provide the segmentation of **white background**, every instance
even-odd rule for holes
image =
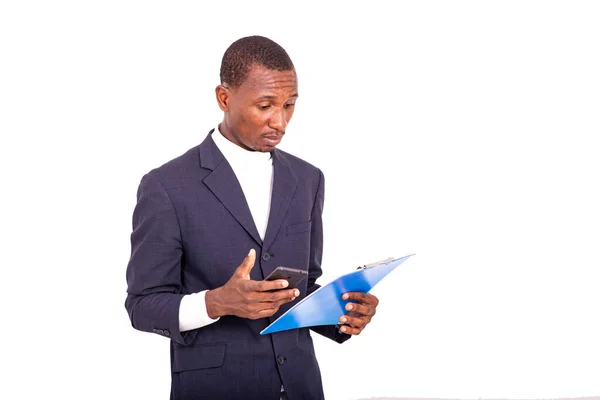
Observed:
[[[222,54],[230,43],[243,36],[260,33],[280,43],[292,57],[299,75],[300,95],[294,118],[281,147],[320,167],[326,175],[324,283],[362,263],[417,253],[372,291],[382,300],[376,318],[363,334],[342,345],[314,336],[328,400],[381,396],[467,398],[544,398],[600,395],[600,213],[599,208],[600,4],[586,1],[410,2],[294,2],[6,1],[0,7],[0,112],[2,195],[2,332],[3,398],[128,399],[167,399],[170,386],[168,340],[131,328],[124,306],[131,220],[137,186],[144,173],[197,145],[222,117],[214,99]]]

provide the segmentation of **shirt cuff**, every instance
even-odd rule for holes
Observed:
[[[220,318],[213,319],[209,317],[206,307],[205,296],[207,290],[204,291],[183,296],[179,308],[179,328],[181,332],[197,329],[215,322]]]

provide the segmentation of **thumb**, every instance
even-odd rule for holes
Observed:
[[[256,253],[254,249],[251,249],[248,254],[240,265],[236,270],[236,276],[242,278],[249,279],[250,273],[255,263]]]

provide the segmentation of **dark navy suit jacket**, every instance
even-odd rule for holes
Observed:
[[[133,325],[137,329],[162,335],[171,339],[171,399],[278,399],[282,382],[290,400],[323,399],[321,378],[309,330],[305,328],[261,336],[259,332],[294,304],[318,288],[315,281],[321,274],[322,244],[322,214],[324,199],[324,178],[321,171],[303,160],[277,149],[272,152],[274,174],[270,214],[264,241],[259,236],[240,185],[231,167],[213,141],[211,132],[204,141],[181,156],[146,174],[140,184],[133,218],[132,251],[127,270],[128,294],[125,305]],[[279,265],[307,270],[309,274],[300,287],[300,297],[294,302],[284,305],[274,317],[252,320],[229,316],[222,317],[216,322],[196,330],[180,333],[178,317],[180,300],[184,295],[218,287],[227,282],[251,248],[256,249],[257,257],[250,279],[261,280]],[[338,333],[335,326],[313,327],[313,330],[340,343],[351,336]]]

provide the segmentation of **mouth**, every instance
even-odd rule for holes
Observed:
[[[268,134],[263,136],[263,139],[268,146],[273,146],[273,147],[280,143],[283,136],[283,134],[278,134],[274,133],[276,134]]]

